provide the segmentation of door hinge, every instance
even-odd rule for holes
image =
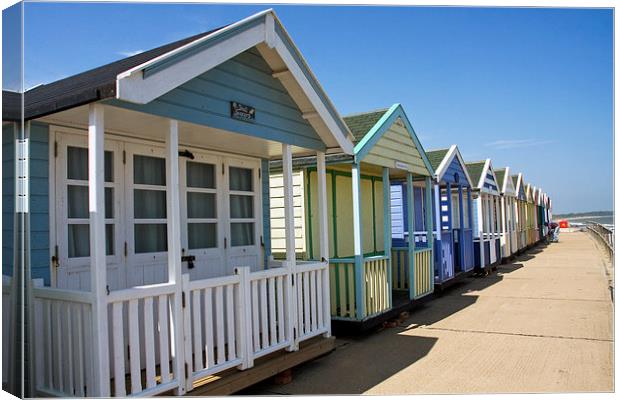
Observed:
[[[131,354],[130,347],[131,346],[127,345],[127,359],[129,360],[131,358]]]
[[[122,155],[122,160],[123,164],[126,164],[126,152],[127,151],[123,150]]]
[[[188,362],[184,363],[184,371],[186,379],[188,377],[189,369],[188,363],[186,363]]]
[[[182,309],[183,308],[187,307],[186,306],[186,298],[184,290],[181,294]]]
[[[262,168],[259,168],[258,171],[258,177],[260,181],[261,177],[262,173],[261,175]]]
[[[224,241],[224,249],[228,248],[227,247],[227,239],[225,236]]]
[[[221,172],[223,176],[225,173],[225,166],[223,162],[222,165]]]
[[[57,244],[54,248],[54,254],[51,259],[54,268],[58,268],[59,266],[58,247],[58,245]]]
[[[265,247],[265,243],[264,242],[262,234],[260,237],[260,243],[261,247]]]
[[[124,256],[127,257],[128,253],[128,247],[127,242],[124,242]]]
[[[58,155],[58,143],[56,140],[54,143],[54,157],[56,158]]]

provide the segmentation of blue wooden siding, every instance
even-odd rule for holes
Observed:
[[[281,83],[272,76],[272,70],[254,47],[178,87],[147,104],[142,105],[116,100],[107,100],[109,104],[179,120],[221,129],[316,150],[324,150],[325,146],[320,137],[307,121],[302,118],[302,113]],[[256,108],[255,122],[240,121],[230,117],[230,104],[232,100]]]
[[[422,231],[425,233],[417,236],[416,248],[422,248],[426,247],[426,242],[422,240],[422,236],[426,237],[426,215],[424,199],[425,195],[425,188],[414,187],[413,193],[415,206],[414,205],[415,221],[415,231]],[[392,211],[393,221],[393,229],[396,222],[396,229],[400,229],[400,224],[402,224],[402,228],[404,232],[409,232],[408,219],[404,216],[407,216],[409,211],[409,206],[406,200],[406,182],[397,182],[390,185],[394,188],[399,186],[400,192],[396,191],[392,191],[392,202],[398,201],[402,208],[402,218],[395,222],[394,216],[394,210]],[[392,247],[407,247],[408,245],[407,236],[400,237],[396,237],[393,234]],[[394,204],[391,205],[394,209]]]
[[[473,216],[472,214],[473,220],[473,229],[474,237],[478,238],[479,236],[479,227],[478,222],[479,224],[478,215],[478,200],[473,201],[475,200],[472,199],[472,206]]]
[[[30,129],[30,250],[30,265],[32,278],[43,278],[46,285],[50,285],[50,265],[49,208],[49,126],[32,121]]]
[[[497,183],[491,173],[487,173],[486,178],[484,183],[484,187],[495,191],[498,191],[498,188]]]
[[[452,160],[445,173],[442,178],[442,183],[447,183],[456,184],[456,176],[458,176],[458,182],[464,187],[469,187],[467,180],[466,175],[463,169],[456,156]],[[474,182],[474,185],[478,183]]]
[[[267,267],[267,260],[271,253],[271,241],[270,235],[271,231],[270,224],[270,208],[269,169],[269,160],[265,159],[261,159],[261,173],[262,195],[263,223],[263,242],[264,246],[263,250],[264,254],[264,262],[265,270]]]
[[[14,241],[15,237],[14,226],[14,216],[15,206],[14,201],[15,179],[15,138],[17,126],[14,123],[3,125],[2,138],[2,156],[3,170],[2,183],[3,187],[2,206],[2,212],[3,216],[2,225],[2,275],[13,276],[14,254]]]

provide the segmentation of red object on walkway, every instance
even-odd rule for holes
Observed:
[[[560,228],[569,228],[569,224],[568,220],[560,220],[559,223]]]

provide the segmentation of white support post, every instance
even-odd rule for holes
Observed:
[[[501,226],[501,231],[500,233],[502,242],[500,247],[502,251],[500,258],[503,257],[503,252],[507,250],[510,246],[510,239],[506,229],[507,224],[507,220],[506,197],[502,196],[499,200],[500,204]],[[509,254],[509,250],[508,252],[507,256]]]
[[[252,315],[251,298],[250,271],[250,267],[235,267],[235,274],[239,276],[240,280],[240,286],[237,294],[238,298],[236,313],[240,316],[237,328],[242,336],[242,338],[239,342],[239,353],[243,360],[239,369],[244,370],[253,367],[254,363],[254,358],[252,330]]]
[[[407,204],[408,208],[407,210],[408,232],[408,271],[409,299],[413,300],[417,294],[415,291],[415,285],[417,277],[415,275],[415,204],[413,184],[413,174],[407,171],[406,183],[407,197]]]
[[[392,284],[393,280],[392,271],[392,232],[391,209],[391,195],[390,172],[389,168],[384,167],[382,176],[383,186],[383,190],[384,236],[383,240],[384,242],[384,253],[387,258],[387,277],[388,281],[387,283],[388,301],[389,301],[388,305],[391,309],[393,303],[392,292]]]
[[[356,319],[361,320],[365,315],[365,305],[364,301],[365,297],[364,270],[362,235],[361,200],[361,173],[359,164],[352,164],[352,183],[353,217],[353,233],[355,270],[354,268],[355,288],[355,301]]]
[[[168,283],[175,283],[175,290],[174,301],[171,307],[171,330],[173,337],[172,353],[173,357],[173,374],[178,380],[179,386],[176,390],[176,395],[184,395],[188,389],[185,374],[185,357],[182,302],[183,290],[181,255],[180,216],[178,142],[178,121],[170,119],[168,132],[165,139],[167,164],[166,173],[167,194],[166,192],[167,208],[168,279]]]
[[[93,348],[94,370],[99,374],[95,379],[95,390],[94,395],[100,397],[110,397],[110,391],[108,328],[107,295],[107,282],[105,220],[104,163],[104,109],[102,104],[92,102],[89,106],[88,153],[89,158],[88,169],[89,189],[90,255],[92,306],[93,336],[94,350]]]
[[[441,201],[440,203],[441,192],[439,182],[434,185],[434,194],[435,192],[434,198],[436,214],[435,215],[436,222],[435,230],[436,240],[441,241]]]
[[[322,286],[323,292],[323,313],[327,331],[324,335],[326,337],[331,337],[331,320],[329,272],[329,246],[328,223],[327,197],[326,180],[326,173],[325,152],[317,152],[317,165],[318,203],[319,221],[320,243],[320,255],[321,261],[327,263],[327,267],[323,273]]]
[[[477,200],[478,204],[477,212],[478,216],[478,225],[480,262],[480,269],[484,269],[485,265],[484,238],[487,227],[486,208],[486,204],[484,194],[481,192],[479,192],[479,196]]]
[[[291,341],[287,351],[296,351],[298,348],[297,335],[299,328],[297,325],[297,314],[295,292],[293,285],[296,284],[294,276],[296,268],[295,239],[293,197],[293,183],[292,154],[291,145],[287,144],[282,144],[282,159],[283,177],[284,199],[285,233],[286,257],[285,266],[288,270],[287,278],[288,282],[286,296],[286,314],[287,338]]]

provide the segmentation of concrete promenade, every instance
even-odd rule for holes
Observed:
[[[245,390],[244,394],[399,394],[482,393],[583,392],[607,392],[613,390],[613,309],[606,270],[610,269],[606,255],[586,233],[562,233],[559,243],[539,247],[521,256],[510,264],[498,266],[498,272],[484,278],[471,278],[411,313],[399,326],[361,337],[339,337],[335,352],[296,368],[293,372],[293,381],[285,385],[275,385],[271,380]]]

